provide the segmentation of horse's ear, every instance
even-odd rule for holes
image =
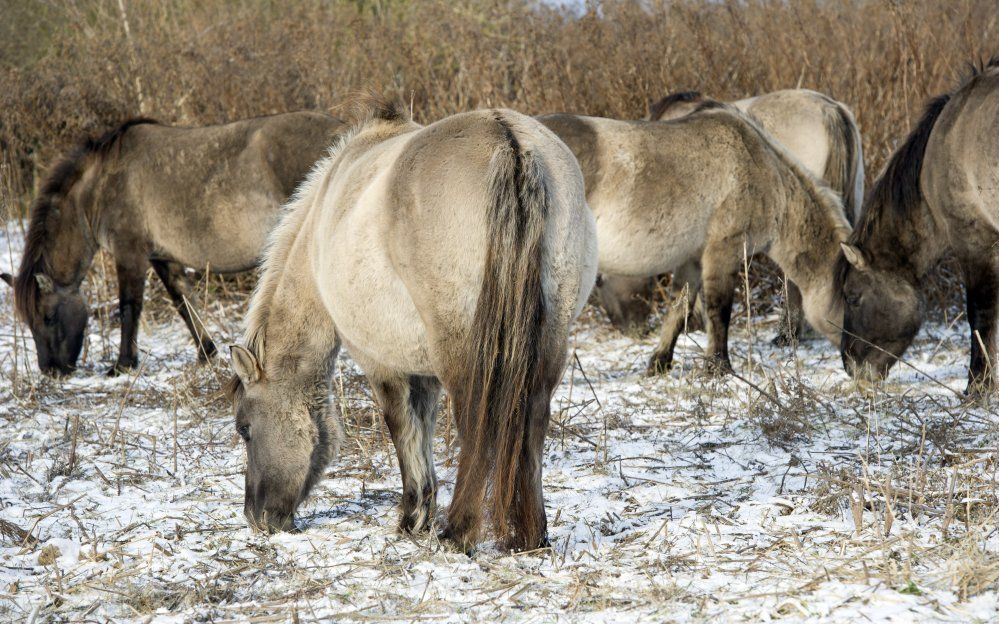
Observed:
[[[250,350],[238,345],[232,345],[230,348],[231,364],[234,372],[246,387],[258,381],[262,377],[262,372],[257,358]]]
[[[3,272],[5,273],[0,273],[0,280],[6,283],[13,288],[13,276],[9,273]]]
[[[35,274],[35,278],[39,288],[43,294],[52,294],[55,290],[55,285],[51,278],[46,275],[41,273]]]
[[[847,261],[856,269],[860,271],[864,271],[868,269],[869,265],[865,254],[861,248],[847,243],[841,243],[841,248]]]

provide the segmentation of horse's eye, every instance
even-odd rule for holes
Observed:
[[[250,428],[249,424],[242,424],[237,427],[237,432],[240,436],[245,442],[250,442]]]
[[[850,307],[855,307],[859,305],[861,299],[861,295],[846,295],[846,302]]]

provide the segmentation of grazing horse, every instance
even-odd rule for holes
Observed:
[[[508,110],[485,110],[455,115],[423,128],[395,107],[381,106],[314,169],[275,230],[251,304],[243,344],[231,348],[234,375],[227,389],[233,402],[237,429],[247,446],[244,512],[252,527],[281,531],[294,527],[294,514],[335,454],[341,428],[329,398],[332,365],[342,344],[363,370],[382,409],[397,452],[403,488],[400,530],[421,532],[434,521],[437,485],[433,460],[435,416],[442,385],[451,396],[461,442],[456,481],[444,535],[468,551],[477,543],[486,497],[496,535],[512,549],[530,549],[545,544],[547,527],[542,490],[542,448],[550,414],[550,398],[562,375],[571,323],[581,310],[596,278],[596,229],[585,201],[583,179],[574,156],[560,140],[533,119]]]
[[[657,374],[671,368],[675,344],[702,285],[707,319],[709,370],[731,371],[727,345],[728,326],[738,274],[746,254],[767,253],[804,292],[804,317],[833,343],[839,343],[839,299],[833,296],[832,269],[840,244],[851,231],[838,196],[806,172],[750,119],[732,107],[708,102],[694,114],[669,122],[622,121],[565,114],[546,115],[538,118],[566,142],[579,159],[587,185],[587,198],[597,222],[601,273],[641,278],[672,272],[677,283],[689,293],[683,305],[675,306],[664,322],[660,341],[648,365],[648,374]]]
[[[797,89],[778,91],[729,103],[753,119],[791,154],[811,174],[821,178],[843,198],[846,219],[853,225],[857,222],[862,204],[865,172],[860,134],[851,111],[843,104],[812,90]],[[596,290],[600,301],[614,326],[624,331],[643,330],[651,310],[659,278],[632,278],[604,274],[600,276]],[[706,100],[699,92],[678,92],[665,97],[649,105],[648,121],[677,119],[691,113]],[[787,283],[788,298],[774,344],[787,344],[802,335],[801,293],[793,283]],[[682,294],[674,287],[673,299]]]
[[[930,100],[918,124],[892,157],[868,197],[862,219],[840,255],[836,285],[846,305],[841,350],[845,368],[851,375],[868,379],[882,379],[914,339],[925,315],[921,287],[927,274],[946,254],[951,254],[962,264],[967,298],[967,317],[972,338],[967,393],[978,394],[989,391],[996,383],[996,320],[999,291],[999,94],[999,58],[978,69],[955,91]]]
[[[86,139],[53,166],[33,203],[22,261],[16,277],[4,274],[2,279],[15,288],[15,307],[33,334],[40,370],[53,375],[71,373],[81,352],[89,311],[79,290],[99,247],[113,254],[117,272],[121,326],[120,351],[111,375],[138,365],[137,335],[147,271],[152,266],[194,338],[201,360],[210,358],[217,349],[188,301],[182,280],[184,266],[226,273],[253,269],[282,204],[333,142],[344,123],[323,113],[299,112],[250,119],[224,125],[196,128],[166,126],[149,119],[133,119],[95,139]]]

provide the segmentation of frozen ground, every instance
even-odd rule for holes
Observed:
[[[0,621],[485,621],[748,621],[827,622],[994,621],[999,615],[999,538],[996,519],[999,421],[992,406],[966,405],[955,392],[964,388],[966,345],[962,320],[929,326],[911,352],[909,362],[929,377],[902,366],[885,386],[862,393],[843,373],[835,349],[815,341],[794,351],[769,347],[773,318],[737,319],[732,344],[739,378],[710,381],[699,375],[701,333],[684,338],[679,348],[684,367],[667,378],[647,379],[641,375],[653,338],[636,341],[612,332],[588,309],[574,337],[572,367],[559,390],[545,458],[545,483],[552,550],[515,555],[500,553],[488,542],[473,559],[444,548],[431,536],[408,537],[395,532],[400,486],[394,454],[364,382],[346,356],[341,361],[338,397],[345,409],[350,444],[300,513],[301,533],[266,536],[249,532],[241,515],[243,452],[219,388],[228,366],[197,367],[189,338],[158,288],[152,288],[140,336],[143,364],[134,376],[110,379],[101,375],[115,355],[117,330],[106,315],[108,295],[92,295],[103,316],[92,323],[83,370],[62,382],[37,375],[30,339],[14,318],[9,290],[3,288],[0,302]],[[230,296],[224,306],[211,296],[203,314],[223,343],[238,333],[241,304]],[[454,437],[446,407],[439,420],[438,459],[445,505],[453,485]],[[7,270],[15,256],[0,237],[0,265]],[[91,292],[113,292],[98,270]]]

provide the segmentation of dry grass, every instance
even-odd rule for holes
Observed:
[[[614,1],[592,2],[582,14],[530,1],[359,0],[355,2],[308,0],[276,4],[264,0],[139,2],[135,0],[72,0],[62,3],[6,0],[0,63],[0,120],[7,157],[19,179],[28,186],[36,171],[81,134],[102,129],[131,115],[146,114],[174,123],[204,124],[293,109],[335,107],[356,91],[374,91],[412,102],[417,119],[428,120],[480,106],[509,106],[530,114],[566,110],[623,118],[641,117],[649,100],[675,89],[699,89],[723,99],[797,86],[819,89],[853,106],[862,129],[871,168],[877,172],[898,137],[906,131],[927,96],[948,89],[967,64],[998,51],[994,5],[987,0],[887,2],[874,0],[705,2],[692,0],[638,2]]]
[[[896,599],[906,617],[970,619],[969,604],[993,593],[999,576],[996,542],[998,439],[993,405],[970,405],[909,369],[901,368],[886,386],[857,393],[828,344],[802,345],[794,357],[768,346],[774,282],[754,283],[748,315],[739,294],[731,352],[742,379],[707,381],[699,375],[700,333],[681,339],[678,368],[668,379],[641,379],[652,338],[636,341],[610,332],[600,314],[588,308],[577,334],[572,366],[556,401],[546,454],[546,491],[554,544],[552,551],[508,557],[487,550],[475,561],[442,549],[433,537],[410,538],[393,533],[399,497],[398,471],[387,432],[359,372],[344,358],[336,395],[347,423],[349,446],[302,514],[307,534],[270,539],[247,532],[240,516],[242,452],[218,389],[227,365],[196,367],[188,337],[157,280],[150,280],[140,337],[144,367],[130,378],[112,382],[99,376],[117,353],[114,268],[101,256],[85,287],[96,314],[78,383],[54,382],[36,373],[26,328],[15,321],[8,294],[0,295],[0,388],[0,565],[18,580],[0,589],[0,619],[146,619],[171,611],[189,619],[224,621],[342,620],[505,619],[532,613],[635,614],[635,620],[859,616]],[[0,0],[0,217],[22,214],[40,171],[75,138],[140,113],[183,124],[199,124],[291,109],[337,107],[361,89],[411,100],[420,121],[479,106],[506,105],[531,113],[568,110],[626,118],[642,116],[646,101],[670,90],[695,88],[726,99],[796,85],[825,91],[853,106],[862,127],[870,172],[878,170],[929,94],[949,89],[965,63],[998,50],[992,3],[981,0],[889,2],[868,1],[600,3],[583,16],[526,2],[363,1],[335,2],[72,0],[62,3]],[[961,387],[967,355],[961,318],[949,316],[914,345],[911,362],[951,388]],[[252,276],[229,280],[195,274],[198,311],[222,342],[238,335]],[[438,426],[437,455],[446,498],[451,486],[456,438],[446,404]],[[52,539],[71,539],[82,547],[78,564],[62,565]],[[11,219],[4,240],[19,240],[23,221]]]

